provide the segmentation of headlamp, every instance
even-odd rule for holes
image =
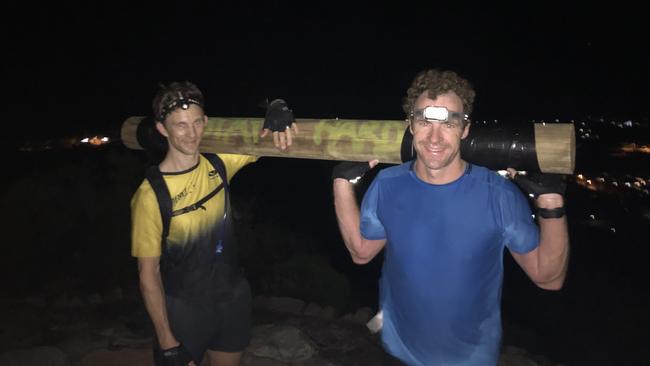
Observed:
[[[199,100],[183,96],[179,91],[178,93],[178,98],[173,101],[162,108],[160,116],[159,115],[158,120],[162,122],[166,117],[168,115],[173,111],[178,108],[185,110],[189,109],[191,104],[195,104],[201,107],[203,107],[202,103]]]
[[[423,109],[414,110],[411,114],[412,118],[416,120],[424,120],[428,122],[436,122],[440,123],[445,122],[460,122],[468,119],[468,116],[463,114],[460,112],[450,111],[445,107],[428,106]]]

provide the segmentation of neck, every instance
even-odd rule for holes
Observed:
[[[199,153],[191,154],[183,154],[173,151],[170,149],[167,154],[163,160],[159,165],[160,170],[164,172],[178,172],[182,171],[187,170],[193,167],[198,163],[199,159]]]
[[[446,184],[455,181],[463,175],[468,164],[462,159],[458,159],[457,161],[445,167],[438,169],[431,169],[426,167],[424,163],[417,159],[414,164],[414,170],[418,178],[428,183],[437,185]]]

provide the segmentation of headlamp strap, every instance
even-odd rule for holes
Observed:
[[[189,108],[191,104],[195,104],[201,107],[203,107],[202,103],[198,100],[193,98],[186,97],[178,90],[178,98],[172,102],[168,104],[162,109],[161,114],[159,118],[160,121],[163,121],[169,113],[178,108],[185,110]]]

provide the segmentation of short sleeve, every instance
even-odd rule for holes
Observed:
[[[360,228],[361,234],[365,239],[372,240],[377,240],[386,239],[386,234],[385,229],[379,218],[380,188],[380,179],[376,178],[366,192],[362,201],[361,209]]]
[[[149,183],[145,180],[134,194],[131,201],[131,254],[135,257],[155,257],[161,255],[162,221],[158,204],[154,193]]]
[[[535,249],[539,244],[539,228],[533,219],[529,204],[525,197],[513,183],[507,181],[505,190],[501,196],[499,204],[503,227],[503,233],[505,241],[505,245],[512,251],[518,253],[526,253]]]
[[[228,177],[229,182],[235,174],[242,168],[247,165],[254,162],[258,159],[256,156],[247,155],[231,154],[220,154],[218,155],[224,163]]]

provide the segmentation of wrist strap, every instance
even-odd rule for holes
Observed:
[[[554,209],[538,208],[537,211],[538,215],[543,218],[560,218],[564,216],[565,214],[565,209],[563,205],[562,207],[552,208]]]

